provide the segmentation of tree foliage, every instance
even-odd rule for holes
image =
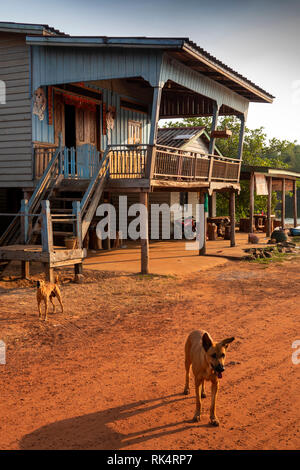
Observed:
[[[243,163],[254,166],[262,166],[280,168],[289,168],[300,172],[300,146],[295,141],[281,140],[277,138],[268,139],[265,131],[263,127],[252,129],[245,126],[245,130],[243,152]],[[220,152],[225,156],[237,159],[238,153],[240,126],[240,120],[233,116],[219,117],[218,125],[218,129],[228,129],[232,131],[232,136],[227,139],[218,139],[216,145]],[[245,181],[241,181],[241,194],[237,196],[236,213],[237,219],[249,216],[249,183]],[[187,118],[180,121],[172,122],[165,125],[165,127],[185,127],[204,126],[210,135],[211,124],[212,118]],[[217,201],[217,215],[223,215],[228,214],[228,197],[225,195],[218,194]],[[267,196],[259,196],[255,195],[255,211],[266,211],[267,203]],[[278,201],[276,192],[272,194],[272,208],[274,212]]]

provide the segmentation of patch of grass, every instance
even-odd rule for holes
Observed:
[[[273,263],[281,263],[285,261],[291,260],[291,258],[293,258],[297,257],[297,254],[291,253],[282,253],[278,251],[279,250],[275,248],[275,249],[272,253],[272,257],[270,258],[259,258],[252,260],[250,260],[250,262],[264,265],[269,265]]]
[[[297,244],[300,244],[300,236],[294,236],[293,238],[292,236],[292,241]]]

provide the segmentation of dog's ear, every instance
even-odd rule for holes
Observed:
[[[203,335],[202,340],[203,348],[205,349],[206,353],[212,345],[212,340],[208,334],[208,333],[205,332]]]
[[[227,350],[228,345],[232,342],[233,342],[235,338],[233,337],[229,337],[231,338],[227,338],[221,341],[221,343]]]
[[[37,288],[40,288],[41,283],[38,279],[37,282]]]

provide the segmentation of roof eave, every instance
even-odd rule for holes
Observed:
[[[127,46],[143,48],[154,47],[165,49],[172,48],[181,48],[184,42],[184,39],[161,38],[129,38],[86,37],[78,37],[42,36],[44,37],[27,35],[26,40],[27,44],[31,45],[54,46],[67,46],[73,47],[74,45],[78,47],[129,47]]]
[[[272,103],[275,98],[271,95],[264,93],[260,90],[241,79],[234,74],[225,69],[208,58],[203,54],[198,51],[194,50],[186,41],[181,49],[189,54],[194,58],[196,58],[201,62],[207,65],[214,70],[230,79],[267,103]],[[249,101],[253,101],[250,98]]]

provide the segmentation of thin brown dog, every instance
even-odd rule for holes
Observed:
[[[204,386],[204,381],[211,381],[211,388],[212,392],[210,414],[210,423],[215,426],[219,426],[219,421],[216,415],[216,401],[219,385],[219,381],[225,369],[224,367],[226,351],[228,344],[234,340],[233,336],[215,344],[209,334],[205,331],[200,331],[196,330],[189,335],[185,344],[185,359],[186,377],[184,394],[189,394],[190,390],[189,385],[189,375],[191,365],[194,374],[196,395],[196,410],[193,419],[194,422],[200,421],[201,411],[201,399],[206,397]],[[198,394],[201,385],[201,395]]]
[[[55,282],[56,283],[52,283],[41,280],[37,280],[37,299],[39,314],[39,318],[42,318],[41,303],[44,302],[45,306],[45,321],[49,320],[48,319],[48,305],[49,299],[52,304],[53,308],[53,314],[55,311],[55,306],[53,300],[55,296],[58,300],[61,307],[61,311],[63,314],[63,306],[62,302],[61,293],[58,284],[58,277],[56,277]]]

